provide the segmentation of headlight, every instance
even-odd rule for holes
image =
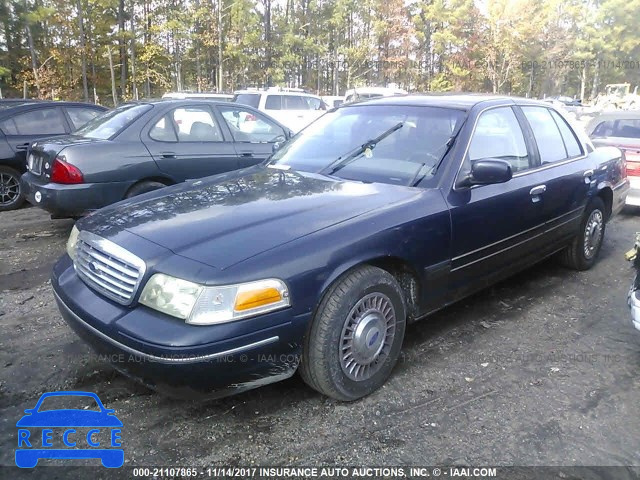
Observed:
[[[76,249],[79,233],[80,233],[77,227],[74,225],[68,239],[66,247],[67,253],[72,260],[75,261],[76,255]]]
[[[235,285],[208,287],[162,274],[154,274],[145,286],[140,298],[140,303],[149,307],[184,320],[189,324],[200,325],[207,325],[228,322],[261,314],[289,306],[290,302],[289,292],[283,281],[276,279],[269,279]]]

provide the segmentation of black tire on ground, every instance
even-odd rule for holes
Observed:
[[[154,181],[143,181],[136,184],[131,187],[126,194],[124,198],[129,198],[161,188],[165,187],[166,185],[160,182]]]
[[[0,166],[0,212],[5,211],[14,210],[22,206],[25,200],[21,191],[20,181],[21,173],[14,169],[6,166]]]
[[[564,265],[575,270],[586,270],[592,267],[595,263],[602,245],[606,227],[606,211],[604,203],[600,197],[594,197],[590,202],[585,210],[580,226],[580,230],[578,234],[572,242],[561,254],[561,260]]]
[[[406,324],[406,307],[402,290],[393,276],[381,268],[365,265],[356,268],[346,273],[331,286],[323,297],[305,338],[303,354],[299,370],[304,381],[310,386],[324,395],[343,401],[352,401],[368,395],[383,385],[397,362],[401,350]]]

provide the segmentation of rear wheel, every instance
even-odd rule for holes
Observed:
[[[603,242],[606,225],[606,211],[604,203],[599,197],[594,197],[587,207],[581,223],[580,230],[578,234],[570,245],[562,253],[562,261],[564,265],[577,270],[586,270],[592,267],[595,263]]]
[[[300,372],[306,383],[323,394],[339,400],[350,401],[366,396],[382,386],[389,376],[399,357],[406,325],[406,310],[402,291],[394,277],[382,269],[370,266],[361,266],[347,273],[329,289],[320,304],[306,338]]]
[[[12,168],[4,166],[0,166],[0,211],[7,211],[19,208],[24,202],[24,198],[22,195],[20,184],[20,173],[16,170]]]
[[[166,185],[160,182],[154,181],[143,181],[132,186],[126,194],[125,198],[129,198],[165,187]]]

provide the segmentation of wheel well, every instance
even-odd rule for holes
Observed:
[[[611,216],[612,212],[613,196],[613,191],[609,188],[604,188],[598,192],[598,197],[600,197],[603,202],[605,206],[605,210],[606,220],[608,220]]]
[[[163,177],[149,177],[140,180],[131,185],[127,190],[125,194],[125,196],[136,186],[146,182],[158,182],[164,184],[165,186],[169,186],[174,184],[175,183],[171,180],[167,178]]]
[[[367,261],[365,263],[382,269],[393,275],[403,291],[405,299],[407,303],[407,321],[415,320],[419,314],[419,294],[420,290],[419,286],[419,278],[415,271],[407,262],[400,258],[396,257],[383,257]]]

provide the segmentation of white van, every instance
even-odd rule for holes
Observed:
[[[307,93],[299,89],[289,89],[275,87],[265,90],[255,90],[251,89],[236,91],[233,102],[250,106],[264,112],[296,133],[326,112],[327,106],[319,96]]]

